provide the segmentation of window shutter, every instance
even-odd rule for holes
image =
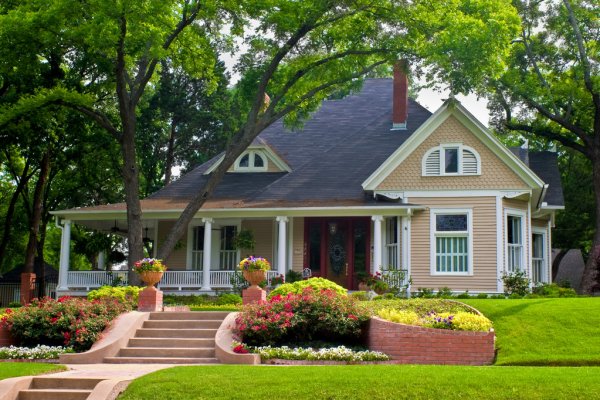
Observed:
[[[439,149],[430,153],[426,161],[425,170],[425,176],[433,176],[440,175],[440,151]]]
[[[477,159],[474,153],[468,150],[463,149],[462,159],[463,163],[463,175],[475,175],[479,173]]]

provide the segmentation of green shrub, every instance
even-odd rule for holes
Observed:
[[[542,284],[537,286],[533,289],[533,293],[539,296],[544,297],[552,298],[565,297],[576,297],[577,295],[574,289],[562,287],[554,283],[551,284]]]
[[[20,308],[22,306],[20,302],[16,302],[14,301],[9,303],[8,304],[7,308]]]
[[[457,295],[456,298],[461,299],[467,299],[471,298],[470,294],[469,294],[468,290],[464,292]]]
[[[220,294],[217,298],[215,303],[218,305],[235,305],[242,304],[242,299],[240,295],[228,293],[223,293],[225,294]]]
[[[508,296],[509,299],[522,299],[524,296],[518,293],[513,293]]]
[[[507,296],[511,296],[512,294],[516,294],[520,296],[519,298],[524,296],[530,292],[529,283],[530,285],[530,280],[528,279],[525,271],[517,271],[507,274],[503,274],[502,279],[504,286],[504,292]]]
[[[488,294],[486,293],[479,293],[476,297],[476,298],[481,299],[486,299],[488,298]]]
[[[378,311],[377,315],[381,318],[392,322],[405,324],[408,325],[420,325],[420,321],[421,319],[417,313],[413,311],[398,310],[387,308]]]
[[[11,311],[2,319],[2,323],[9,327],[12,336],[17,340],[18,344],[30,347],[39,344],[54,346],[61,345],[73,347],[75,351],[86,351],[97,340],[101,332],[120,314],[133,309],[133,303],[127,300],[123,301],[112,298],[101,298],[91,301],[80,298],[62,297],[57,300],[49,298],[35,299],[27,306]]]
[[[435,296],[433,293],[433,289],[429,288],[418,288],[416,294],[415,292],[414,297],[421,298],[434,298]]]
[[[358,301],[368,301],[369,299],[369,294],[365,291],[357,291],[350,293],[349,296]]]
[[[139,296],[139,293],[144,289],[136,286],[120,286],[116,287],[112,286],[103,286],[98,289],[90,291],[87,296],[88,300],[105,299],[116,299],[120,301],[128,301],[137,304]]]
[[[311,287],[316,291],[320,291],[328,289],[333,291],[341,295],[347,295],[347,290],[331,281],[323,278],[310,278],[310,279],[288,283],[282,285],[270,292],[268,297],[271,298],[278,295],[284,296],[288,294],[301,294],[307,287]]]
[[[296,271],[290,270],[286,273],[285,278],[285,282],[289,283],[293,283],[299,281],[303,279],[302,274],[302,273]]]
[[[497,294],[489,296],[490,299],[506,299],[506,296],[502,294]]]
[[[441,298],[450,298],[453,296],[453,292],[451,288],[447,287],[440,287],[442,288],[438,288],[438,292],[436,293],[436,297]]]
[[[301,294],[290,293],[285,295],[276,295],[272,297],[265,303],[245,305],[236,319],[234,331],[246,345],[269,345],[308,342],[315,340],[355,344],[359,341],[363,327],[369,318],[369,312],[350,297],[329,289],[317,290],[307,286]]]

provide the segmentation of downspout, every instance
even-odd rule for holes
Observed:
[[[544,184],[543,188],[542,186],[542,191],[540,195],[539,199],[536,205],[536,211],[540,210],[541,207],[549,186],[549,184]]]

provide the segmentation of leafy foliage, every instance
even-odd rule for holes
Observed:
[[[317,339],[326,341],[343,342],[354,342],[358,340],[361,334],[363,325],[367,321],[369,316],[368,312],[352,299],[328,289],[324,290],[318,290],[311,288],[305,288],[301,294],[276,295],[270,298],[266,303],[245,305],[236,320],[235,332],[247,345],[261,345],[305,342]]]
[[[504,286],[504,293],[509,296],[515,294],[523,296],[530,292],[530,288],[529,286],[530,282],[525,271],[519,271],[521,270],[507,274],[503,274],[502,279]]]
[[[139,293],[144,289],[136,286],[103,286],[98,289],[90,291],[87,296],[87,299],[91,301],[101,299],[115,299],[121,302],[128,302],[136,305],[138,301]]]
[[[347,295],[347,290],[333,282],[324,278],[316,278],[311,278],[306,280],[302,280],[284,284],[275,289],[269,293],[268,297],[272,298],[276,296],[285,296],[289,294],[302,294],[306,288],[311,288],[318,292],[324,290],[330,290],[342,295]]]
[[[27,306],[11,311],[2,319],[2,323],[9,327],[12,336],[21,344],[27,346],[40,344],[53,345],[63,345],[74,348],[78,352],[88,350],[98,338],[101,332],[120,314],[133,309],[133,303],[126,301],[122,302],[115,299],[101,299],[90,301],[83,299],[66,297],[62,297],[57,300],[49,298],[35,299]]]

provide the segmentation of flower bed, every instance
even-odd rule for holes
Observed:
[[[357,362],[376,361],[388,361],[390,357],[385,354],[380,352],[367,350],[354,350],[344,346],[317,349],[300,347],[292,348],[285,346],[278,347],[264,346],[251,349],[251,352],[260,355],[263,362],[273,360],[284,360],[329,361]]]
[[[33,348],[12,346],[6,347],[0,347],[0,360],[8,360],[12,361],[19,360],[28,360],[32,361],[43,360],[57,360],[60,354],[72,353],[73,349],[68,347],[56,346],[37,345],[37,346]]]

